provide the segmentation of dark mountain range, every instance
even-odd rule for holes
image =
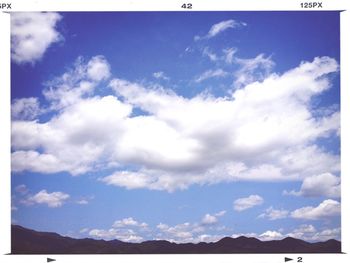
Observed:
[[[202,242],[197,244],[190,243],[182,244],[172,243],[168,241],[147,241],[140,243],[129,243],[116,240],[109,241],[92,239],[88,238],[82,239],[77,239],[60,236],[59,234],[47,232],[39,232],[16,225],[12,225],[12,254],[201,254],[206,253],[210,254],[219,253],[341,253],[341,244],[338,240],[331,239],[325,242],[311,243],[301,240],[288,237],[282,240],[268,241],[261,241],[255,238],[250,238],[242,236],[237,238],[226,237],[216,242],[206,243]]]

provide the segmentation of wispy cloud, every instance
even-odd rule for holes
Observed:
[[[89,231],[89,228],[84,228],[80,230],[79,233],[85,233]]]
[[[76,203],[81,205],[85,205],[89,204],[89,201],[85,199],[80,199],[82,200],[78,200]]]
[[[226,63],[227,65],[234,64],[234,65],[242,67],[243,65],[242,60],[238,57],[234,55],[238,52],[238,49],[234,47],[228,48],[226,48],[222,50],[222,54],[218,54],[213,51],[207,46],[203,48],[201,52],[203,56],[209,58],[209,60],[218,64],[222,64],[222,62]]]
[[[20,195],[24,195],[28,193],[29,191],[26,185],[22,184],[17,186],[16,185],[15,190],[16,192],[22,194]]]
[[[202,55],[209,58],[210,60],[215,62],[216,61],[219,59],[217,55],[210,50],[209,47],[205,47],[202,52]]]
[[[265,57],[265,54],[260,54],[254,58],[249,59],[237,58],[233,61],[238,65],[239,65],[239,69],[234,73],[235,78],[234,85],[237,89],[245,86],[255,81],[261,81],[267,78],[275,64],[270,57]],[[231,59],[229,53],[229,57],[225,57],[229,60]],[[232,55],[233,56],[234,52]]]
[[[228,64],[232,64],[234,61],[234,56],[237,51],[237,49],[235,48],[228,48],[223,50],[224,56],[224,61]]]
[[[60,76],[55,78],[52,80],[45,83],[45,88],[43,91],[43,95],[45,96],[46,100],[50,102],[51,106],[50,105],[51,110],[57,110],[75,104],[82,99],[82,97],[93,94],[96,87],[99,84],[110,77],[110,66],[104,56],[99,55],[93,57],[86,62],[82,57],[78,57],[75,62],[73,67]]]
[[[217,78],[226,77],[229,73],[221,69],[218,69],[214,70],[208,70],[204,72],[197,77],[196,77],[194,81],[198,83],[199,83],[205,80],[212,78]]]
[[[158,71],[160,72],[155,72],[153,73],[153,77],[157,79],[169,80],[170,78],[162,71]]]
[[[232,19],[230,20],[222,21],[216,24],[212,25],[212,26],[209,31],[205,36],[195,36],[195,38],[193,38],[197,41],[203,39],[209,39],[214,37],[228,29],[233,28],[240,28],[238,27],[246,26],[247,24],[243,22],[240,22]]]

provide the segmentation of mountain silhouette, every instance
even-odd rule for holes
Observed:
[[[205,242],[195,243],[174,243],[163,240],[155,240],[138,243],[130,243],[117,240],[108,241],[91,239],[92,238],[77,239],[68,237],[64,237],[56,233],[35,231],[18,225],[12,225],[11,229],[12,233],[11,243],[12,247],[12,254],[202,254],[206,253],[210,254],[221,253],[341,253],[341,242],[333,239],[324,242],[310,243],[302,240],[289,237],[281,240],[267,241],[261,241],[255,238],[242,236],[237,238],[226,237],[216,242],[205,243]]]

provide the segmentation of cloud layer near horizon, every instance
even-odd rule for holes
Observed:
[[[339,239],[340,233],[340,228],[330,228],[316,229],[312,224],[303,224],[296,227],[289,232],[282,229],[278,230],[268,230],[260,234],[258,233],[237,233],[220,225],[215,222],[209,225],[197,222],[192,223],[188,222],[178,224],[171,226],[163,223],[153,226],[143,223],[146,227],[140,226],[140,223],[136,220],[132,218],[124,218],[115,222],[131,221],[134,224],[127,224],[115,226],[115,223],[110,229],[90,229],[86,228],[81,230],[80,232],[93,238],[103,239],[107,240],[118,239],[127,242],[140,242],[151,239],[156,240],[167,240],[171,242],[184,243],[215,242],[227,236],[234,238],[241,236],[253,237],[263,241],[278,240],[288,237],[302,239],[313,242],[324,241],[331,239]],[[220,229],[233,233],[234,234],[223,234]],[[216,233],[212,234],[213,228],[216,229]]]
[[[45,109],[54,113],[51,119],[45,122],[33,117],[33,110],[40,112],[39,105],[31,105],[37,100],[22,98],[14,102],[21,107],[12,123],[12,168],[13,172],[30,171],[45,173],[67,172],[73,175],[78,175],[104,168],[114,168],[115,172],[98,180],[107,184],[133,189],[140,188],[171,191],[188,188],[192,184],[209,184],[241,180],[262,181],[299,180],[326,173],[330,174],[339,172],[339,156],[319,147],[316,140],[333,136],[339,136],[339,111],[314,112],[311,106],[311,100],[331,88],[327,75],[338,71],[338,64],[334,59],[327,57],[316,57],[312,62],[302,62],[299,66],[281,74],[271,73],[263,80],[251,83],[239,89],[233,89],[229,96],[221,97],[199,94],[191,98],[185,98],[168,89],[143,85],[118,78],[106,82],[110,77],[110,66],[104,56],[96,56],[87,61],[80,59],[75,63],[75,67],[50,83],[44,93],[49,106]],[[104,86],[110,87],[111,95],[103,96],[95,95],[95,90]],[[145,113],[136,115],[137,110]],[[133,170],[125,169],[132,165]]]

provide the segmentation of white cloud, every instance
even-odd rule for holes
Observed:
[[[35,12],[37,13],[25,12],[13,12],[11,15],[11,52],[12,60],[17,63],[33,63],[42,58],[46,51],[52,44],[61,40],[62,36],[56,30],[56,24],[62,17],[57,13],[53,13],[49,12],[45,13]]]
[[[12,168],[14,172],[31,171],[46,173],[67,172],[73,175],[77,175],[103,168],[117,168],[115,172],[99,180],[105,183],[130,189],[141,188],[171,191],[185,189],[194,184],[202,185],[241,180],[260,181],[271,181],[302,180],[316,174],[340,172],[339,155],[333,154],[317,146],[317,140],[330,136],[338,136],[340,115],[338,111],[314,114],[311,105],[311,100],[331,88],[327,74],[338,71],[338,62],[328,57],[322,57],[310,62],[303,62],[297,67],[279,75],[272,74],[262,81],[252,83],[232,92],[228,97],[215,97],[201,94],[190,98],[184,98],[165,88],[147,87],[121,79],[113,79],[109,86],[115,94],[102,97],[93,95],[95,89],[99,83],[87,76],[87,64],[78,59],[75,68],[53,81],[44,93],[51,107],[56,109],[54,116],[47,122],[18,120],[12,120]],[[133,115],[133,110],[143,110],[144,115]],[[124,168],[130,165],[136,168],[132,172]]]
[[[261,234],[253,233],[236,233],[231,235],[231,237],[236,238],[241,236],[258,238],[263,241],[278,240],[288,237],[292,237],[298,239],[304,240],[310,242],[315,242],[326,241],[330,239],[335,239],[340,240],[340,228],[326,229],[319,231],[312,225],[308,225],[304,224],[294,229],[290,233],[284,234],[283,229],[277,230],[270,230],[266,231]]]
[[[252,232],[253,233],[235,233],[230,236],[233,238],[237,238],[241,236],[248,237],[256,238],[262,241],[268,241],[275,240],[279,240],[284,238],[284,236],[281,232],[272,230],[268,230],[260,234]]]
[[[325,200],[316,207],[309,206],[300,208],[295,210],[296,211],[291,212],[291,216],[292,218],[308,220],[318,220],[336,216],[340,216],[341,207],[339,202],[331,199],[326,199],[328,200]]]
[[[327,229],[323,230],[320,232],[316,233],[312,236],[311,236],[310,240],[315,241],[326,241],[330,239],[333,239],[340,240],[341,230],[341,228],[334,228],[332,229]]]
[[[192,242],[194,237],[192,231],[194,227],[190,223],[186,222],[187,223],[179,224],[174,226],[170,226],[161,223],[157,225],[157,227],[161,232],[157,235],[159,239],[163,239],[175,242],[181,243]]]
[[[222,235],[203,234],[198,236],[194,239],[193,243],[205,242],[207,243],[212,242],[216,242],[225,237]]]
[[[115,239],[126,242],[133,242],[137,243],[143,241],[143,237],[140,236],[131,229],[118,229],[112,228],[108,230],[98,229],[93,229],[89,231],[89,235],[94,238],[109,240]]]
[[[277,209],[273,209],[273,207],[269,207],[269,208],[265,210],[265,212],[259,215],[258,218],[266,218],[270,220],[274,220],[281,219],[288,217],[289,213],[289,211],[287,210],[282,210],[284,209],[279,210]]]
[[[215,216],[208,214],[206,214],[202,219],[202,223],[206,225],[214,224],[218,222],[217,216],[216,218]]]
[[[314,226],[309,224],[309,225],[304,224],[295,229],[290,233],[289,232],[286,236],[292,237],[294,238],[306,240],[310,240],[312,236],[314,236],[317,230],[316,229]]]
[[[202,37],[198,36],[195,36],[195,40],[208,39],[209,39],[230,28],[236,28],[244,26],[246,26],[246,23],[233,20],[233,19],[230,20],[222,21],[212,26],[209,31],[206,35]]]
[[[258,238],[259,235],[257,233],[251,232],[253,233],[235,233],[230,236],[233,238],[237,238],[243,236],[247,237],[251,237]]]
[[[170,227],[168,225],[163,223],[159,223],[156,227],[158,229],[164,231]]]
[[[93,195],[86,197],[81,197],[75,202],[79,205],[87,205],[89,204],[91,200],[95,199],[95,196]]]
[[[221,217],[225,215],[227,211],[223,210],[219,212],[214,214],[214,215],[209,214],[209,213],[204,215],[201,221],[203,225],[212,225],[218,223],[218,217]]]
[[[187,189],[189,185],[197,183],[198,184],[211,184],[226,181],[236,180],[236,173],[247,169],[241,163],[233,164],[235,163],[227,165],[220,165],[209,170],[203,174],[193,174],[193,172],[185,172],[181,173],[181,169],[179,172],[166,172],[158,170],[154,170],[142,169],[138,172],[130,172],[126,171],[120,172],[116,172],[108,176],[98,179],[101,181],[109,185],[113,185],[123,187],[130,189],[147,188],[153,190],[164,190],[172,192],[178,189]],[[251,176],[247,173],[239,174],[242,178]]]
[[[276,231],[273,231],[269,230],[265,232],[261,234],[260,234],[258,238],[263,241],[278,240],[284,238],[284,237],[280,232]]]
[[[38,98],[30,97],[31,98],[27,98],[15,99],[13,102],[11,106],[11,114],[12,120],[18,120],[16,119],[25,120],[32,120],[36,118],[41,112],[40,106]]]
[[[48,154],[41,154],[35,151],[17,151],[11,154],[11,166],[13,172],[20,172],[25,170],[29,170],[34,172],[55,173],[64,171],[66,169],[65,165],[60,162],[54,155]]]
[[[324,196],[325,197],[336,198],[340,197],[340,178],[330,173],[322,173],[324,174],[310,176],[304,179],[299,191],[295,191],[293,190],[289,192],[285,191],[284,190],[284,194],[288,195],[292,195],[310,197]]]
[[[76,203],[80,205],[86,205],[90,203],[90,201],[94,199],[95,198],[92,194],[92,196],[86,197],[82,197],[75,202]]]
[[[169,78],[164,72],[160,71],[159,72],[155,72],[153,73],[153,77],[157,79],[169,80]]]
[[[116,97],[108,96],[107,97],[86,99],[65,109],[58,117],[54,118],[49,123],[27,122],[12,122],[12,146],[17,150],[12,155],[12,167],[13,171],[22,171],[27,170],[45,173],[53,173],[67,171],[74,175],[78,175],[94,169],[94,162],[100,158],[111,153],[112,144],[115,133],[122,129],[120,126],[120,120],[131,113],[131,107],[118,101]],[[41,154],[35,151],[26,151],[27,149],[32,148],[43,147],[46,152]],[[26,150],[24,151],[17,151],[18,147]],[[105,132],[109,130],[109,135]]]
[[[106,79],[108,79],[110,76],[110,66],[109,64],[103,56],[95,56],[88,62],[87,67],[87,76],[91,79],[95,81],[100,81]]]
[[[195,82],[199,83],[210,78],[220,78],[225,77],[229,74],[227,72],[221,69],[217,69],[215,70],[208,70],[202,73],[202,74],[195,78]]]
[[[117,172],[111,175],[104,177],[100,179],[103,183],[104,182],[109,185],[113,185],[120,186],[124,187],[128,189],[134,189],[143,188],[147,185],[152,183],[153,180],[150,176],[142,174],[143,173],[138,173],[126,171],[121,171],[123,172]]]
[[[299,226],[296,230],[295,228],[293,232],[301,232],[305,234],[306,233],[315,233],[317,231],[316,228],[312,225],[302,224],[304,225]]]
[[[304,178],[312,176],[316,174],[326,173],[321,171],[336,172],[340,171],[339,156],[325,152],[315,144],[314,145],[294,148],[292,151],[286,151],[280,159],[282,166],[288,167],[288,171],[292,173],[299,171],[303,167]],[[328,120],[333,121],[332,119],[336,118],[339,126],[339,112],[338,112],[331,115]],[[318,130],[322,135],[319,137],[327,137],[328,135],[323,132],[324,131]],[[329,129],[337,133],[337,129],[334,124],[334,128]],[[314,164],[318,163],[318,166],[314,165],[308,165],[310,161],[314,163]],[[312,160],[308,160],[311,156]]]
[[[85,233],[89,231],[89,235],[94,238],[111,239],[118,239],[127,242],[140,242],[146,239],[152,238],[155,240],[167,240],[171,242],[182,243],[186,243],[190,242],[194,243],[203,242],[215,242],[226,236],[230,236],[229,234],[232,230],[222,226],[214,229],[212,225],[213,221],[209,224],[197,223],[192,223],[186,222],[170,226],[164,223],[160,223],[153,228],[149,227],[147,223],[140,223],[136,220],[130,217],[121,220],[117,220],[112,228],[106,230],[102,229],[85,229],[81,230],[81,233]],[[324,241],[331,238],[340,239],[340,228],[330,229],[324,229],[320,232],[312,225],[303,224],[296,228],[286,235],[283,229],[273,230],[267,230],[260,234],[254,233],[235,233],[231,235],[231,237],[236,238],[240,236],[251,237],[257,238],[263,241],[278,240],[289,236],[313,242],[318,241]],[[216,216],[223,216],[226,211],[221,211],[213,215]],[[142,225],[147,225],[147,232],[144,232]],[[213,231],[223,231],[224,229],[225,233],[219,234]],[[203,218],[209,218],[206,214]],[[208,229],[211,233],[207,233]],[[139,234],[141,230],[143,234]]]
[[[142,223],[135,220],[131,217],[130,217],[120,220],[116,220],[113,225],[114,228],[132,227],[134,227],[147,228],[149,226],[144,222],[142,222]]]
[[[45,204],[49,206],[47,207],[54,208],[61,207],[64,203],[70,196],[68,194],[61,192],[55,192],[49,193],[45,190],[42,190],[31,197],[30,195],[26,201],[27,204]]]
[[[162,223],[160,223],[155,227],[158,232],[156,235],[156,239],[160,239],[167,240],[172,242],[181,243],[185,243],[190,242],[194,243],[203,242],[214,242],[224,237],[222,234],[210,234],[205,232],[208,230],[213,231],[214,229],[213,225],[218,225],[218,217],[223,217],[227,211],[223,210],[212,215],[208,214],[204,215],[200,222],[191,223],[187,222],[172,226]],[[219,226],[215,228],[218,231],[226,230],[226,226]]]
[[[215,242],[224,237],[222,235],[202,233],[206,230],[206,224],[202,224],[194,223],[185,222],[187,223],[178,224],[174,226],[169,226],[166,224],[161,223],[157,225],[158,233],[156,235],[156,239],[167,240],[171,242],[182,243],[186,243],[190,242],[194,243],[203,242]],[[212,222],[208,225],[213,224]]]
[[[93,229],[88,232],[91,237],[109,240],[112,239],[117,239],[126,242],[140,242],[144,240],[144,238],[139,232],[149,231],[148,224],[144,222],[140,222],[130,217],[119,220],[116,220],[113,224],[111,228],[107,230],[101,229]]]
[[[335,239],[340,240],[340,235],[341,233],[340,228],[326,229],[319,231],[312,225],[302,225],[295,229],[291,232],[285,235],[295,238],[305,240],[311,242],[319,242],[326,241],[330,239]]]
[[[118,227],[131,226],[135,226],[139,223],[136,221],[131,217],[127,218],[123,218],[125,219],[115,221],[115,224],[114,222],[113,227]]]
[[[315,227],[314,226],[309,224],[309,225],[304,224],[304,225],[299,226],[298,228],[293,231],[297,232],[310,233],[315,233],[316,231]]]
[[[250,195],[249,197],[236,199],[234,202],[234,210],[239,211],[239,212],[253,207],[259,205],[261,205],[263,202],[263,198],[258,195]]]

